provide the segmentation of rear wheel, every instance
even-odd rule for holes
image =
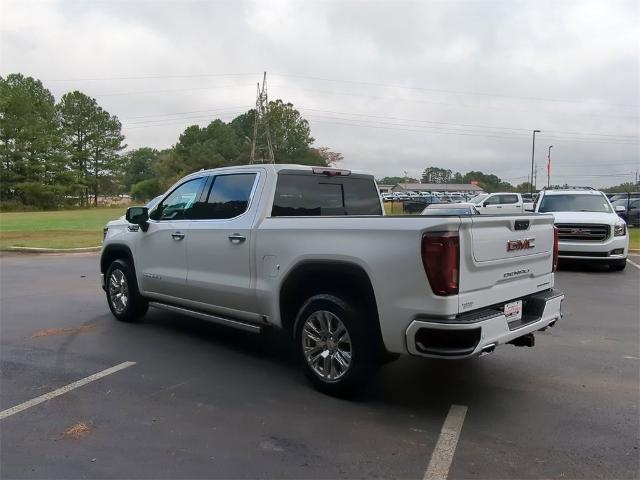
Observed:
[[[622,259],[624,260],[618,260],[610,263],[609,266],[611,270],[616,271],[621,271],[625,269],[627,263],[626,259]]]
[[[130,322],[136,321],[142,317],[146,312],[148,308],[148,303],[140,294],[138,290],[136,277],[132,269],[127,261],[122,259],[117,259],[108,268],[106,276],[106,292],[108,304],[112,313],[118,320]]]
[[[307,300],[297,315],[295,340],[297,353],[306,375],[318,390],[331,395],[342,395],[353,393],[373,376],[378,365],[375,344],[371,333],[373,328],[367,329],[362,313],[348,300],[332,295],[315,295]]]

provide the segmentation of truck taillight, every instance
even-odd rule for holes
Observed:
[[[554,235],[553,256],[553,265],[552,270],[553,272],[557,271],[558,265],[558,257],[559,243],[559,239],[558,228],[554,225],[553,230],[554,228]]]
[[[421,253],[423,265],[430,285],[434,293],[439,296],[443,296],[457,294],[459,289],[459,237],[457,232],[430,232],[424,234],[422,238]]]

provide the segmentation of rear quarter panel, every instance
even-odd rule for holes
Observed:
[[[386,348],[393,352],[405,352],[405,331],[410,322],[419,314],[429,313],[440,316],[458,314],[458,296],[436,297],[431,290],[422,263],[420,251],[422,234],[428,231],[457,231],[461,221],[458,217],[440,218],[414,217],[293,217],[265,218],[258,227],[255,238],[256,290],[260,308],[276,325],[281,325],[279,298],[280,287],[287,275],[296,265],[309,260],[319,260],[349,262],[362,268],[368,275],[374,290],[381,329]]]

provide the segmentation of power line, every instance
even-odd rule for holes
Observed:
[[[457,129],[432,126],[426,126],[397,123],[383,122],[373,122],[364,120],[346,119],[312,114],[307,116],[312,119],[317,123],[332,124],[367,128],[376,128],[411,132],[430,133],[445,134],[465,136],[475,136],[493,138],[499,138],[515,140],[527,139],[527,135],[504,132],[499,132],[491,133],[472,130]],[[551,136],[547,136],[544,138],[555,140],[560,140],[569,143],[615,144],[618,145],[628,145],[637,146],[639,143],[629,142],[617,142],[601,140],[595,140],[566,138]],[[337,121],[317,120],[316,118],[332,120],[339,120]],[[414,127],[412,128],[403,128],[405,127]]]
[[[417,119],[389,116],[375,115],[352,112],[343,112],[327,110],[313,109],[314,108],[297,107],[301,110],[305,111],[329,113],[350,116],[386,119],[423,123],[427,123],[441,125],[448,125],[458,127],[466,127],[502,130],[522,131],[525,136],[529,137],[530,128],[523,128],[505,127],[476,124],[462,124],[447,122],[433,121]],[[558,134],[567,134],[591,136],[616,137],[638,139],[638,136],[609,134],[567,132],[555,131],[546,129],[545,132],[550,132]]]
[[[252,86],[252,84],[237,84],[233,85],[217,85],[197,88],[179,89],[153,90],[144,90],[125,92],[117,92],[103,93],[93,94],[94,96],[99,97],[113,96],[136,95],[145,94],[168,93],[211,90],[221,88],[237,88],[249,86]]]
[[[194,123],[210,122],[213,121],[210,116],[201,116],[197,117],[180,119],[170,119],[151,121],[146,123],[129,125],[130,124],[124,124],[123,126],[128,129],[148,128],[175,125],[184,125],[190,121]],[[242,114],[246,111],[230,111],[225,113],[225,116],[230,115],[234,117]]]
[[[100,77],[93,77],[58,79],[44,79],[44,81],[51,82],[63,82],[86,81],[105,81],[128,80],[151,79],[163,79],[186,78],[215,77],[254,76],[258,73],[209,73],[207,74],[203,74],[173,75],[175,74],[167,75],[152,75],[130,76]]]
[[[628,108],[638,108],[640,105],[636,104],[620,104],[612,103],[600,100],[574,100],[545,98],[498,94],[494,93],[461,91],[420,87],[392,84],[388,84],[377,82],[325,78],[309,76],[279,73],[274,73],[275,76],[304,79],[318,81],[359,85],[367,85],[371,86],[393,88],[451,94],[462,95],[490,97],[535,101],[561,103],[575,103],[579,104],[590,103],[601,103],[613,106]]]
[[[393,96],[368,95],[360,93],[348,92],[339,92],[327,90],[309,89],[292,85],[285,86],[281,85],[276,85],[276,87],[289,89],[293,88],[302,91],[324,94],[366,98],[377,100],[387,100],[440,105],[448,105],[459,108],[476,108],[499,110],[510,110],[514,107],[498,106],[474,105],[459,103],[455,103],[443,101],[434,101],[421,99],[397,97]],[[638,115],[613,115],[577,112],[576,113],[564,112],[565,114],[574,115],[578,115],[586,117],[613,118],[626,119],[632,119],[636,120],[640,118]]]
[[[248,106],[240,105],[242,106],[224,107],[213,109],[201,110],[191,111],[187,111],[168,113],[162,113],[141,115],[137,116],[125,117],[121,117],[121,119],[133,119],[144,118],[157,117],[172,116],[189,114],[198,113],[211,113],[218,112],[222,110],[235,109],[242,109],[244,108],[249,109],[253,106]]]

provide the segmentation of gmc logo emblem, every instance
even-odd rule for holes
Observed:
[[[526,239],[511,240],[507,242],[507,251],[521,250],[530,249],[535,247],[535,238],[524,238]]]

